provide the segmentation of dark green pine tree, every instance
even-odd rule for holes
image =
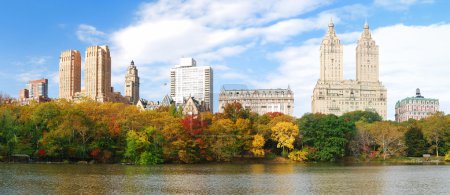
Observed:
[[[427,153],[427,142],[424,136],[422,131],[419,127],[415,126],[411,126],[405,134],[405,144],[407,147],[406,151],[407,155],[408,156],[419,157],[426,153]]]

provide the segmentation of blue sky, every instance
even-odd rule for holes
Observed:
[[[450,1],[440,0],[369,0],[365,1],[313,0],[292,1],[278,0],[219,1],[197,0],[175,1],[71,1],[3,1],[0,10],[0,91],[16,97],[19,90],[24,87],[27,81],[44,77],[49,79],[49,96],[56,98],[58,93],[58,67],[60,51],[76,48],[84,53],[87,46],[108,44],[111,50],[113,73],[113,85],[116,91],[122,92],[125,69],[133,59],[140,70],[142,98],[159,101],[168,92],[169,70],[182,57],[192,56],[201,65],[211,65],[214,70],[214,92],[218,93],[223,84],[245,84],[250,88],[286,88],[289,84],[295,94],[295,115],[300,116],[311,110],[310,106],[312,90],[319,76],[319,44],[325,33],[329,19],[333,18],[338,36],[344,44],[344,78],[355,79],[355,44],[361,33],[364,20],[368,21],[375,40],[380,48],[380,79],[388,90],[388,117],[393,120],[395,102],[404,97],[413,96],[416,88],[421,88],[425,97],[440,98],[441,110],[450,113],[450,54],[450,16],[447,10],[450,6]]]

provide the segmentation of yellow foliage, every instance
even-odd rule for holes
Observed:
[[[264,137],[258,134],[256,135],[255,135],[253,140],[252,143],[252,147],[251,151],[255,156],[260,157],[265,155],[264,150],[262,149],[265,143]]]
[[[294,148],[293,144],[295,140],[296,136],[298,136],[299,132],[298,126],[294,124],[291,122],[280,122],[271,128],[272,132],[271,136],[274,140],[278,142],[277,146],[278,148],[282,148],[287,147],[288,149],[292,149]]]
[[[450,161],[450,151],[448,151],[445,156],[445,161]]]
[[[292,160],[302,162],[306,160],[307,160],[307,158],[308,152],[304,151],[294,151],[290,153],[289,152],[288,158]]]

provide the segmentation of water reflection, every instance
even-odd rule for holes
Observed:
[[[445,188],[450,180],[450,166],[441,165],[437,166],[428,165],[416,166],[346,166],[315,164],[258,164],[242,165],[238,164],[178,165],[163,165],[147,167],[142,166],[106,165],[67,165],[45,164],[0,164],[0,194],[93,194],[144,193],[148,194],[163,193],[204,194],[242,194],[246,193],[265,194],[416,194],[443,194],[448,193]]]

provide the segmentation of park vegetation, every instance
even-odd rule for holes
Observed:
[[[12,104],[0,104],[0,161],[8,161],[13,155],[20,154],[28,155],[35,161],[68,162],[87,161],[102,163],[127,163],[144,165],[166,163],[187,163],[231,161],[244,158],[257,159],[268,159],[280,156],[296,161],[337,161],[349,156],[359,159],[385,159],[397,156],[421,156],[425,153],[444,156],[449,155],[450,141],[450,116],[438,113],[420,121],[411,120],[403,123],[384,121],[377,113],[362,111],[349,112],[341,116],[308,113],[298,119],[281,113],[270,113],[259,115],[243,108],[239,103],[227,104],[223,113],[204,112],[198,115],[182,116],[175,107],[164,107],[154,110],[141,111],[137,107],[120,103],[99,103],[92,101],[86,101],[75,103],[63,100],[56,100],[50,102],[20,106]]]

